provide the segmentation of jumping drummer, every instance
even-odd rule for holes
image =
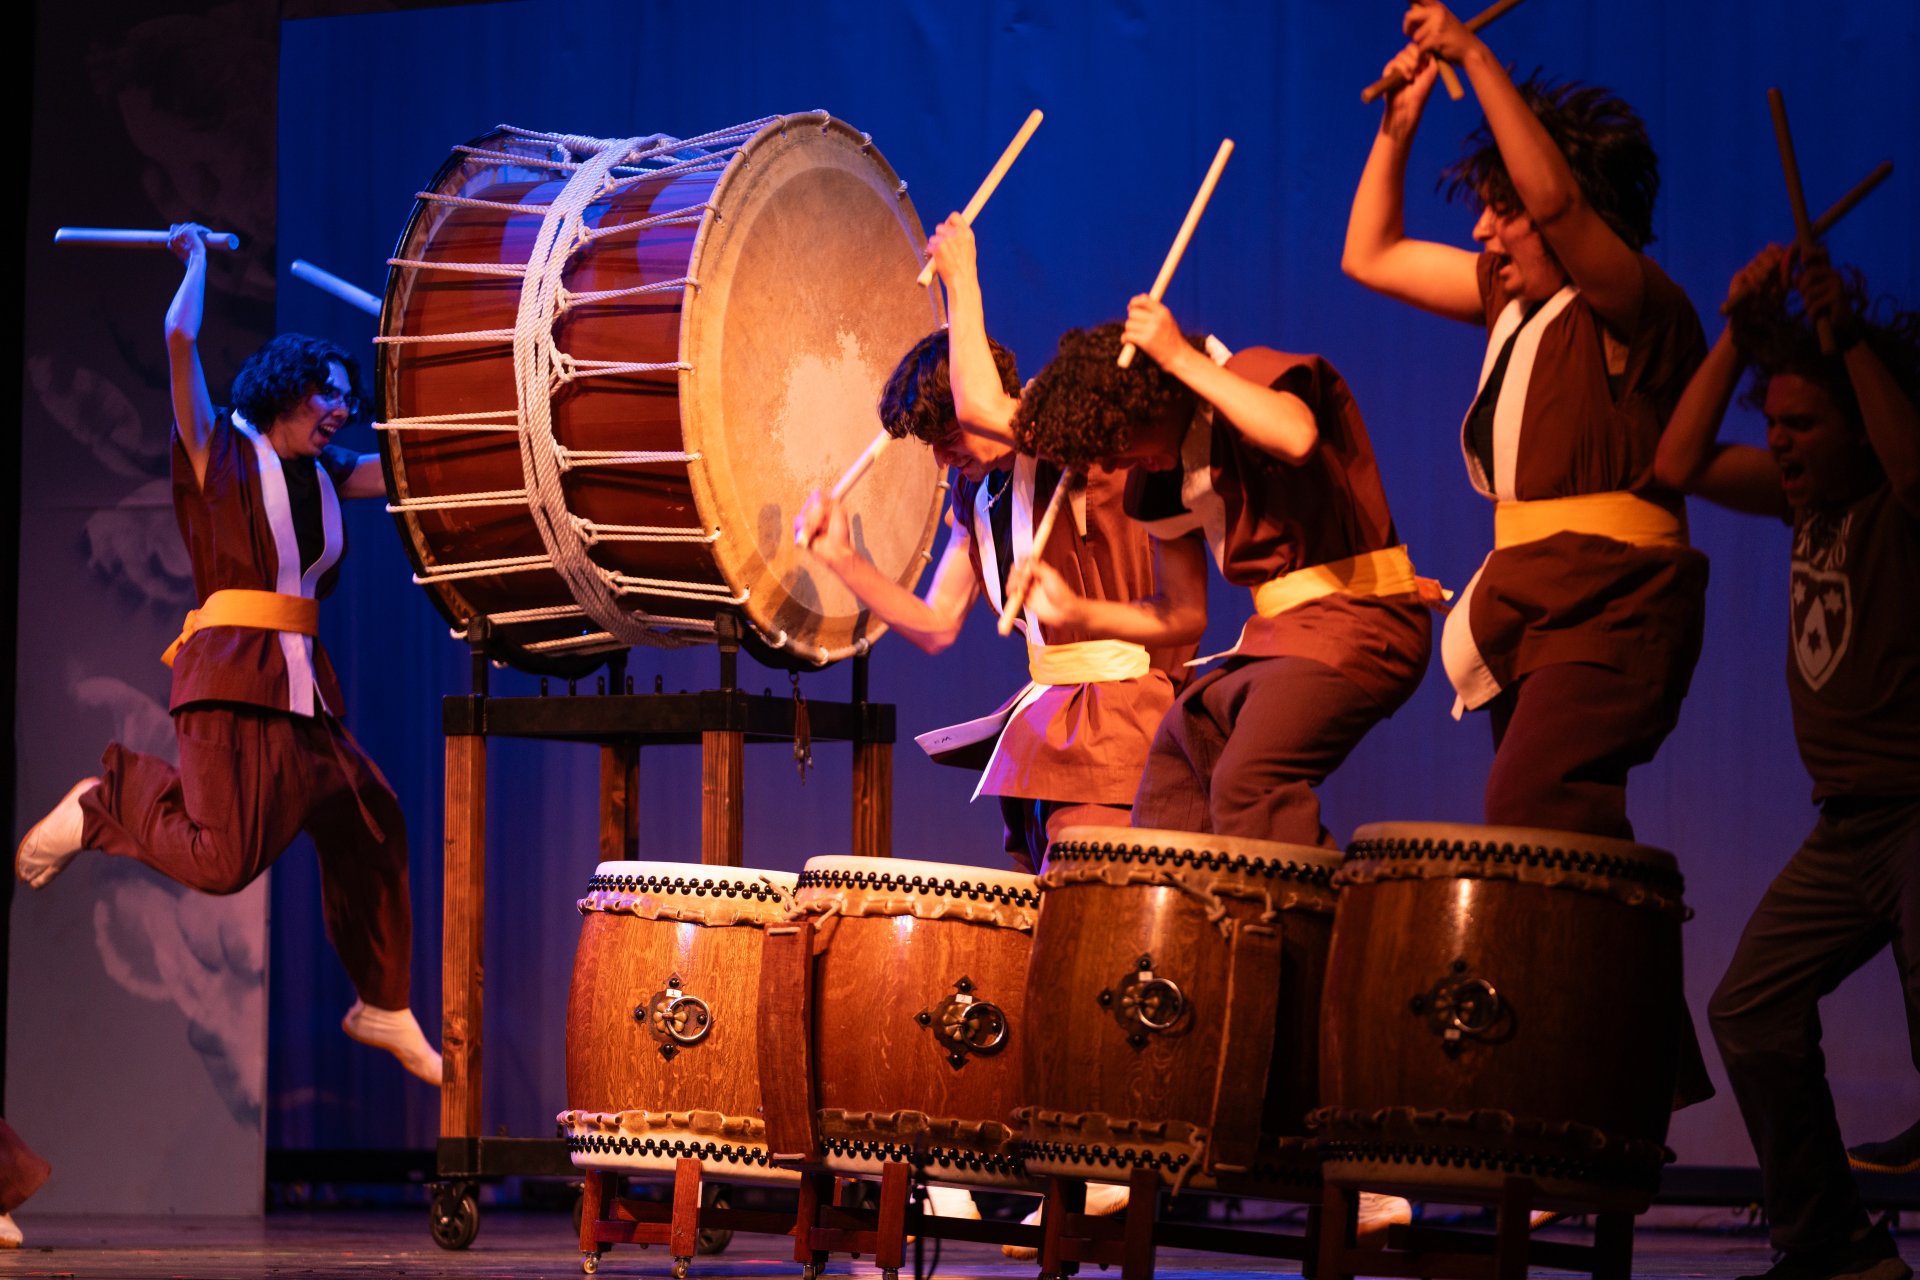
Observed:
[[[238,892],[265,871],[304,829],[317,848],[327,931],[359,995],[341,1026],[354,1039],[391,1052],[411,1074],[438,1086],[442,1064],[409,1008],[411,926],[406,830],[399,802],[377,767],[339,721],[342,693],[317,631],[317,600],[333,589],[345,543],[338,499],[384,496],[379,456],[355,454],[331,442],[359,406],[356,364],[343,350],[323,340],[292,334],[279,335],[247,360],[234,381],[234,410],[214,410],[198,351],[207,274],[206,228],[180,223],[168,242],[186,270],[165,319],[174,420],[171,464],[174,508],[192,565],[199,605],[164,658],[173,668],[171,698],[180,765],[109,743],[100,776],[82,779],[21,841],[15,858],[18,877],[43,888],[84,848],[134,858],[186,887],[218,895]]]
[[[1911,1276],[1884,1224],[1870,1225],[1848,1165],[1824,1069],[1818,1000],[1891,942],[1910,1010],[1920,1003],[1915,933],[1920,927],[1920,647],[1920,412],[1920,313],[1905,312],[1877,322],[1864,315],[1864,285],[1851,289],[1816,250],[1795,281],[1804,315],[1791,316],[1779,277],[1783,252],[1767,249],[1736,277],[1730,292],[1732,318],[1689,385],[1661,442],[1656,465],[1663,481],[1735,510],[1789,521],[1793,527],[1788,682],[1796,739],[1821,815],[1754,910],[1710,1006],[1713,1030],[1761,1166],[1772,1244],[1782,1255],[1765,1280],[1907,1280]],[[1765,413],[1767,448],[1715,442],[1724,411],[1746,365],[1756,372],[1746,402]],[[1822,356],[1812,322],[1829,324],[1839,354]]]
[[[1641,251],[1649,241],[1658,162],[1638,116],[1606,91],[1578,85],[1514,84],[1495,56],[1440,3],[1419,3],[1407,11],[1403,28],[1413,42],[1387,68],[1406,84],[1391,94],[1354,198],[1342,262],[1347,274],[1376,291],[1491,332],[1479,391],[1462,427],[1467,470],[1477,492],[1497,501],[1495,548],[1451,612],[1441,653],[1459,697],[1454,711],[1488,709],[1496,747],[1485,795],[1486,821],[1631,839],[1625,795],[1628,770],[1651,759],[1676,722],[1701,645],[1707,562],[1687,544],[1683,499],[1654,479],[1653,456],[1664,422],[1706,349],[1698,318],[1683,292]],[[1441,60],[1464,70],[1486,114],[1465,155],[1446,172],[1453,192],[1478,204],[1477,252],[1407,237],[1403,185],[1412,141]]]
[[[1070,498],[1042,559],[1052,572],[1099,601],[1142,603],[1167,621],[1150,647],[1123,639],[1097,638],[1081,626],[1023,618],[1032,682],[991,717],[984,737],[947,732],[939,757],[954,763],[985,763],[976,794],[999,796],[1006,825],[1006,849],[1016,866],[1029,871],[1041,866],[1050,836],[1070,824],[1125,825],[1153,730],[1173,700],[1174,680],[1205,626],[1204,571],[1179,556],[1156,564],[1154,546],[1122,512],[1123,475],[1096,468]],[[922,339],[901,361],[886,384],[881,403],[883,426],[895,438],[911,435],[932,446],[939,461],[959,472],[948,520],[952,532],[925,597],[897,585],[852,546],[847,511],[829,495],[814,493],[797,521],[797,537],[877,615],[925,652],[940,653],[953,643],[973,602],[982,594],[1000,611],[1012,565],[1031,547],[1036,517],[1061,481],[1061,469],[1015,454],[1007,427],[1019,402],[1014,357],[987,337],[972,229],[955,214],[936,230],[928,251],[947,288],[951,327]]]

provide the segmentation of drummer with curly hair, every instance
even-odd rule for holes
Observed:
[[[1011,425],[1019,448],[1067,467],[1127,469],[1127,510],[1152,533],[1168,558],[1214,561],[1226,582],[1250,591],[1253,611],[1225,662],[1186,689],[1157,732],[1133,807],[1134,824],[1338,848],[1322,820],[1317,789],[1374,725],[1397,710],[1420,684],[1431,648],[1430,611],[1394,524],[1363,418],[1340,374],[1324,358],[1255,347],[1232,354],[1214,338],[1199,342],[1182,334],[1165,305],[1143,294],[1130,302],[1127,322],[1064,335],[1057,354],[1026,391]],[[1166,620],[1148,607],[1088,598],[1044,564],[1036,565],[1032,609],[1042,620],[1146,644],[1161,643]],[[1132,343],[1145,358],[1119,369],[1121,344]]]
[[[1178,556],[1156,558],[1156,546],[1123,514],[1123,474],[1096,469],[1072,490],[1040,561],[1086,596],[1150,610],[1166,621],[1147,644],[1098,636],[1065,620],[1041,620],[1029,609],[1016,623],[1024,632],[1032,681],[990,717],[921,738],[938,760],[982,769],[977,793],[1000,797],[1010,858],[1025,871],[1040,867],[1051,835],[1072,824],[1125,824],[1152,734],[1168,706],[1205,623],[1204,566]],[[1008,425],[1020,400],[1013,355],[987,337],[972,229],[955,214],[936,230],[928,249],[948,292],[950,328],[925,337],[901,360],[885,386],[880,408],[883,425],[896,439],[911,435],[933,447],[938,461],[958,472],[948,515],[950,537],[924,598],[897,584],[854,548],[846,509],[828,495],[814,493],[795,525],[799,539],[886,623],[929,654],[952,645],[973,603],[982,595],[1000,613],[1013,566],[1031,552],[1035,526],[1063,476],[1061,468],[1015,453]]]
[[[390,1052],[415,1076],[438,1086],[442,1065],[409,1008],[411,929],[406,828],[401,808],[386,779],[339,720],[344,698],[326,653],[316,638],[319,600],[333,589],[346,543],[339,499],[384,496],[380,460],[333,444],[333,436],[353,419],[360,401],[355,361],[331,342],[295,334],[278,335],[246,361],[233,383],[234,409],[214,410],[198,351],[208,266],[204,227],[181,223],[168,242],[186,270],[165,319],[174,420],[172,452],[173,501],[200,603],[167,653],[179,765],[111,743],[100,776],[82,779],[22,840],[15,855],[17,876],[35,888],[45,887],[85,848],[136,859],[182,885],[207,893],[232,894],[256,880],[304,830],[317,848],[326,930],[359,996],[341,1024],[352,1038]]]
[[[1493,54],[1440,3],[1410,7],[1403,26],[1413,43],[1387,66],[1405,85],[1391,94],[1352,204],[1342,264],[1348,275],[1379,292],[1443,316],[1487,327],[1490,344],[1462,431],[1467,472],[1476,492],[1496,501],[1495,547],[1452,610],[1442,640],[1442,658],[1458,695],[1454,711],[1488,709],[1496,750],[1485,793],[1486,821],[1631,839],[1625,789],[1629,770],[1651,759],[1676,722],[1701,645],[1708,562],[1688,545],[1683,500],[1654,476],[1654,455],[1664,424],[1706,349],[1700,323],[1684,293],[1642,251],[1651,240],[1658,162],[1639,117],[1620,99],[1592,86],[1514,83]],[[1486,113],[1463,158],[1447,172],[1451,190],[1478,205],[1478,252],[1408,237],[1404,225],[1404,180],[1412,141],[1441,60],[1463,69]]]
[[[1765,1280],[1907,1280],[1912,1274],[1884,1225],[1871,1225],[1849,1167],[1824,1069],[1818,1002],[1891,943],[1910,1012],[1920,1001],[1920,666],[1920,354],[1920,312],[1870,317],[1863,285],[1851,286],[1816,253],[1794,281],[1804,306],[1796,316],[1779,281],[1784,254],[1775,246],[1744,268],[1729,291],[1732,319],[1690,384],[1661,443],[1656,464],[1665,482],[1735,510],[1789,522],[1793,528],[1786,674],[1797,744],[1812,781],[1818,820],[1758,903],[1709,1006],[1714,1034],[1760,1163],[1772,1244],[1782,1255]],[[1745,368],[1755,370],[1746,402],[1766,418],[1766,448],[1718,441],[1721,420]],[[1814,329],[1820,318],[1831,327],[1838,353],[1823,356]],[[1913,1160],[1911,1129],[1904,1144],[1902,1160]]]

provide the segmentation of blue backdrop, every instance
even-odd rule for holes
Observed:
[[[1247,2],[750,4],[532,1],[287,22],[282,36],[279,193],[279,327],[330,334],[369,354],[373,321],[286,276],[293,258],[308,258],[377,292],[412,199],[454,145],[498,123],[612,137],[662,131],[684,136],[771,113],[825,108],[872,134],[930,224],[963,201],[1028,109],[1041,106],[1048,119],[978,224],[989,326],[1034,371],[1064,328],[1115,316],[1149,282],[1208,158],[1224,135],[1238,148],[1167,299],[1182,322],[1227,341],[1324,352],[1347,374],[1370,424],[1400,528],[1424,572],[1461,586],[1490,542],[1490,513],[1465,484],[1456,440],[1484,337],[1366,293],[1337,270],[1347,205],[1378,118],[1356,95],[1398,45],[1396,3]],[[1882,291],[1920,306],[1913,228],[1920,223],[1920,122],[1909,75],[1920,49],[1920,10],[1906,0],[1845,3],[1534,0],[1488,31],[1497,53],[1518,66],[1610,84],[1643,111],[1664,161],[1654,252],[1714,325],[1726,278],[1764,242],[1792,232],[1763,91],[1779,84],[1790,102],[1809,201],[1818,211],[1883,158],[1899,171],[1830,241]],[[1694,539],[1714,560],[1707,645],[1679,731],[1635,783],[1632,813],[1642,839],[1678,852],[1698,915],[1687,932],[1689,997],[1700,1012],[1750,908],[1813,817],[1784,701],[1786,529],[1695,507]],[[487,1001],[488,1128],[544,1134],[562,1103],[563,1006],[577,923],[573,904],[595,859],[594,756],[590,749],[500,744],[493,751]],[[441,751],[439,697],[462,687],[464,656],[409,575],[388,516],[361,503],[345,584],[322,625],[348,691],[350,721],[402,794],[414,841],[416,1008],[437,1023]],[[382,1063],[350,1052],[334,1025],[351,994],[320,933],[312,859],[291,856],[274,875],[271,1140],[276,1145],[426,1145],[435,1131],[434,1098]],[[895,848],[902,856],[997,863],[998,819],[987,805],[966,806],[970,779],[920,759],[910,734],[989,709],[1021,680],[1020,655],[975,618],[958,647],[937,661],[890,640],[873,655],[874,696],[899,704]],[[1419,696],[1364,744],[1324,795],[1336,835],[1379,818],[1476,820],[1489,749],[1484,718],[1454,724],[1438,662]],[[1881,959],[1829,1002],[1829,1051],[1843,1125],[1856,1141],[1907,1124],[1920,1106],[1889,961]],[[822,766],[803,788],[782,751],[748,753],[747,862],[784,869],[849,846],[847,751],[824,747]],[[656,749],[642,759],[642,857],[697,858],[698,760],[692,751]],[[1413,234],[1467,244],[1471,213],[1430,195],[1432,180],[1479,112],[1436,98],[1414,157],[1408,223]],[[1724,1095],[1677,1118],[1673,1140],[1683,1162],[1750,1163],[1735,1107]],[[715,682],[713,653],[639,654],[636,680],[697,689]],[[1215,636],[1237,627],[1245,597],[1215,592]],[[845,697],[844,669],[807,678],[812,696]],[[1731,434],[1756,438],[1756,420],[1739,410]],[[785,683],[749,667],[748,686]]]

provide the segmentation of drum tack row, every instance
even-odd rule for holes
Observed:
[[[1348,853],[1162,830],[1079,828],[1054,845],[1041,877],[901,859],[823,857],[792,874],[671,863],[603,862],[590,883],[569,1005],[564,1135],[587,1184],[580,1244],[588,1273],[610,1243],[668,1243],[679,1277],[693,1257],[702,1181],[799,1184],[799,1212],[706,1224],[788,1233],[810,1279],[833,1253],[871,1253],[889,1280],[903,1264],[905,1233],[1038,1246],[1042,1274],[1065,1277],[1090,1260],[1149,1276],[1156,1242],[1299,1259],[1323,1280],[1352,1275],[1523,1275],[1529,1259],[1627,1276],[1632,1216],[1646,1208],[1661,1171],[1679,1035],[1682,880],[1667,854],[1623,842],[1507,828],[1385,824],[1360,829]],[[1387,1250],[1352,1248],[1357,1189],[1499,1208],[1500,1232]],[[1163,1187],[1312,1205],[1304,1238],[1155,1222]],[[913,1180],[1047,1195],[1040,1227],[921,1217],[907,1206]],[[1527,1243],[1529,1209],[1600,1214],[1595,1248]],[[1087,1181],[1129,1185],[1126,1214],[1103,1220],[1079,1213]],[[623,1176],[674,1180],[671,1217],[618,1195]],[[879,1179],[878,1211],[838,1205],[836,1179]]]

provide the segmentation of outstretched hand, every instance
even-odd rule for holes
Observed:
[[[1730,282],[1721,313],[1726,314],[1737,304],[1751,297],[1765,297],[1768,293],[1784,295],[1789,257],[1789,249],[1779,244],[1769,244],[1737,272]]]
[[[1398,141],[1404,141],[1411,137],[1418,126],[1438,74],[1438,63],[1416,46],[1410,44],[1393,57],[1383,69],[1382,76],[1401,82],[1400,87],[1386,93],[1381,128],[1382,133]]]
[[[169,230],[168,247],[183,264],[205,258],[207,248],[205,238],[210,233],[208,228],[200,224],[188,222],[171,225]]]
[[[1027,606],[1041,623],[1048,625],[1073,625],[1078,622],[1083,597],[1076,593],[1059,572],[1044,561],[1031,560],[1023,563],[1031,579],[1028,589]]]
[[[850,522],[843,504],[828,494],[816,489],[810,495],[793,524],[796,545],[808,549],[831,568],[856,554],[851,539]]]
[[[1164,369],[1170,369],[1172,363],[1186,347],[1186,342],[1169,309],[1161,302],[1143,293],[1130,300],[1122,337],[1124,343],[1130,343]]]
[[[1853,299],[1842,276],[1833,266],[1825,247],[1816,245],[1804,255],[1804,262],[1794,282],[1808,320],[1817,323],[1825,321],[1844,345],[1860,329],[1860,320],[1853,308]]]
[[[1426,54],[1454,63],[1461,62],[1480,41],[1447,6],[1435,0],[1424,0],[1409,7],[1403,18],[1403,30],[1416,49]]]
[[[973,277],[977,271],[976,240],[971,226],[956,212],[950,214],[934,231],[927,244],[926,251],[940,277],[951,286],[957,281]]]

